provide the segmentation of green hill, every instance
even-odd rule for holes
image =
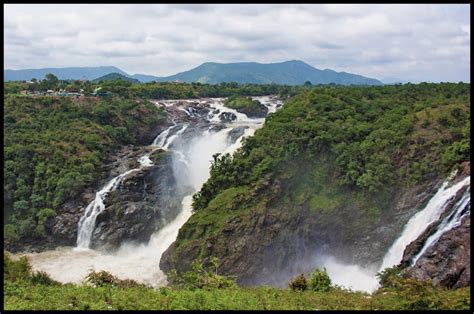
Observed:
[[[137,79],[135,79],[124,75],[119,73],[110,73],[93,80],[92,82],[109,81],[120,80],[118,79],[124,80],[128,82],[135,83],[142,83]]]

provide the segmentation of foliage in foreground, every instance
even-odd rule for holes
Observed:
[[[398,287],[382,288],[371,295],[363,292],[356,292],[338,287],[333,287],[326,292],[309,289],[304,291],[266,287],[244,288],[233,285],[225,286],[225,290],[214,285],[203,285],[200,289],[195,285],[188,288],[176,287],[167,287],[156,289],[141,284],[123,285],[118,283],[122,281],[111,274],[103,271],[89,274],[85,285],[63,284],[49,284],[31,280],[31,268],[26,258],[13,262],[5,251],[4,256],[4,310],[104,310],[111,309],[126,310],[181,310],[192,309],[215,310],[223,309],[232,310],[242,309],[253,310],[261,309],[270,310],[341,310],[345,309],[358,310],[448,309],[465,310],[469,309],[470,299],[470,288],[450,290],[413,280],[400,279]],[[208,269],[203,268],[201,263],[195,261],[196,271],[193,278],[217,278],[217,260],[213,259],[212,266]],[[323,280],[325,271],[318,270],[313,273]]]
[[[11,259],[8,252],[4,251],[4,281],[10,281],[23,282],[30,283],[34,285],[60,286],[62,284],[52,279],[51,279],[47,273],[42,271],[33,271],[29,262],[26,257],[21,257],[17,262]]]

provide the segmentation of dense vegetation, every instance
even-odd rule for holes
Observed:
[[[237,110],[237,111],[245,114],[249,117],[263,118],[267,115],[268,109],[262,104],[257,100],[253,100],[249,97],[237,96],[230,96],[225,101],[225,105],[229,108]]]
[[[427,84],[363,88],[321,87],[305,90],[286,103],[284,108],[268,117],[264,128],[257,131],[254,137],[247,138],[242,148],[232,156],[226,155],[216,157],[211,169],[211,177],[194,199],[194,210],[199,211],[211,205],[211,200],[217,201],[219,194],[230,193],[230,189],[256,188],[272,178],[293,176],[290,168],[301,167],[293,161],[300,159],[315,168],[322,167],[317,160],[325,154],[333,167],[336,186],[346,187],[366,195],[379,195],[394,185],[414,185],[426,175],[436,173],[444,176],[455,164],[470,159],[470,84]],[[299,201],[304,202],[309,196],[316,203],[325,203],[324,194],[316,198],[309,190]],[[324,207],[329,210],[330,205]]]
[[[5,251],[4,256],[4,310],[105,310],[109,309],[129,310],[162,310],[188,309],[209,310],[224,309],[275,310],[279,309],[328,310],[340,310],[344,309],[359,310],[404,310],[449,309],[464,310],[469,309],[470,299],[470,288],[449,290],[433,286],[429,283],[425,283],[397,278],[384,279],[389,283],[372,294],[356,292],[331,285],[324,271],[316,270],[309,280],[308,289],[282,289],[267,287],[241,288],[232,283],[232,279],[216,274],[214,269],[203,269],[201,264],[196,263],[195,270],[180,279],[181,286],[164,287],[157,289],[129,280],[121,280],[106,271],[90,272],[82,285],[68,284],[61,284],[51,279],[46,273],[32,272],[27,260],[23,258],[14,262]]]
[[[145,145],[150,143],[143,143],[143,134],[148,134],[164,119],[164,113],[151,103],[120,98],[106,99],[91,98],[79,100],[62,97],[33,97],[13,95],[4,95],[4,236],[6,241],[16,241],[25,236],[44,237],[44,224],[64,202],[79,195],[88,186],[94,183],[104,175],[100,170],[106,158],[115,150],[126,144],[138,144]]]

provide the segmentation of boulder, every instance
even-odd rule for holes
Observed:
[[[230,122],[236,119],[237,118],[235,114],[230,112],[223,112],[219,114],[219,119],[224,123]]]

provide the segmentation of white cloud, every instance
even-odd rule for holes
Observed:
[[[375,5],[343,4],[271,4],[157,4],[153,5],[113,4],[94,5],[86,4],[69,5],[65,4],[29,4],[25,5],[9,4],[4,6],[4,60],[5,68],[27,68],[114,65],[131,74],[138,73],[168,75],[187,70],[204,62],[230,62],[253,61],[267,63],[299,59],[321,69],[328,68],[379,78],[397,77],[410,81],[469,81],[470,67],[470,5],[382,4]]]

